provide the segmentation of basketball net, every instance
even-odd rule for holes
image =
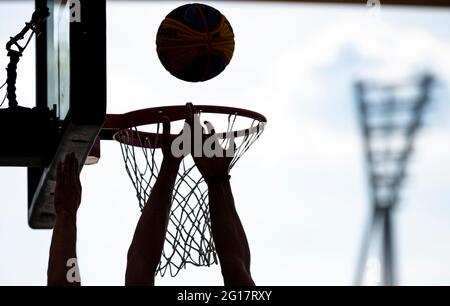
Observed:
[[[189,264],[196,266],[210,266],[218,263],[216,251],[211,230],[211,222],[208,201],[208,186],[197,169],[191,156],[187,156],[181,163],[177,176],[172,198],[172,202],[164,246],[160,262],[155,273],[163,276],[169,273],[173,278]],[[160,167],[163,157],[162,153],[153,142],[159,143],[161,139],[151,140],[147,138],[136,137],[140,132],[136,126],[130,129],[120,130],[119,135],[122,153],[125,163],[125,168],[135,189],[141,212],[147,204],[150,194],[158,176]],[[230,166],[230,170],[260,136],[264,130],[265,122],[253,121],[250,128],[241,133],[233,132],[236,122],[241,118],[237,114],[227,115],[227,132],[217,134],[221,145],[225,148],[230,145],[229,136],[233,137],[236,147],[235,154]],[[157,123],[156,130],[157,138],[161,137],[162,123]],[[131,145],[137,138],[140,143],[137,145]]]

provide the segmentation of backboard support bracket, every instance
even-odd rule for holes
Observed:
[[[50,11],[52,15],[46,26],[47,30],[36,38],[36,108],[49,108],[50,104],[58,102],[57,112],[58,122],[57,132],[59,137],[52,151],[50,158],[41,165],[28,168],[28,216],[29,226],[34,229],[52,229],[55,223],[54,196],[57,164],[64,159],[68,153],[75,153],[80,165],[80,172],[93,145],[103,126],[106,116],[106,0],[78,0],[78,18],[61,18],[67,15],[67,10],[70,6],[70,1],[46,0],[35,0],[36,9],[54,6]],[[67,45],[52,46],[52,42],[59,43],[60,36],[56,41],[53,35],[59,30],[58,23],[68,27],[68,33],[63,31],[61,35],[69,35],[62,38],[70,40]],[[48,88],[54,86],[59,86],[57,96]],[[71,83],[67,86],[62,88],[59,84],[64,82]],[[58,60],[55,67],[54,59],[50,56],[57,56]],[[63,114],[63,108],[67,109],[67,114]],[[66,15],[59,15],[63,9]],[[68,62],[60,62],[67,59]]]

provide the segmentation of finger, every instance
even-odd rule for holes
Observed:
[[[72,153],[71,152],[68,156],[68,163],[66,172],[66,176],[71,180],[72,180],[74,170],[73,168],[73,164],[74,154]]]
[[[70,154],[67,154],[65,157],[63,162],[62,163],[62,174],[61,183],[65,185],[68,183],[68,175],[70,175],[70,167],[71,169],[70,162]]]
[[[169,117],[165,116],[162,118],[163,130],[163,135],[166,137],[170,136],[171,132],[171,123]]]
[[[206,125],[208,132],[209,135],[210,133],[210,136],[214,138],[217,142],[219,141],[218,136],[216,133],[215,129],[211,122],[207,121],[205,121],[204,124]]]
[[[74,175],[74,180],[76,185],[80,190],[81,186],[80,179],[79,180],[80,175],[79,162],[77,158],[75,156],[74,161],[74,170],[75,168]]]
[[[194,113],[195,113],[193,104],[189,102],[189,103],[186,104],[186,120],[192,127],[193,121],[193,117]]]
[[[76,177],[78,174],[77,159],[75,153],[71,153],[71,173],[70,171],[71,178],[74,182],[76,179]]]
[[[71,173],[71,159],[70,154],[67,154],[64,160],[63,171],[63,183],[66,185],[70,185],[70,183],[71,177],[70,179]]]
[[[78,160],[75,155],[76,154],[73,154],[72,161],[72,172],[73,178],[76,182],[76,179],[79,174],[79,165]]]
[[[73,166],[75,171],[74,171],[77,175],[79,171],[79,162],[75,155],[74,154],[73,162]]]
[[[70,160],[70,154],[68,154],[64,157],[64,161],[63,161],[65,169],[69,168],[67,166]]]
[[[70,184],[73,188],[74,187],[76,180],[77,174],[77,170],[78,170],[75,163],[75,159],[76,159],[74,155],[71,156],[70,173],[68,173],[68,175],[70,180]]]
[[[63,174],[63,166],[62,162],[58,162],[57,167],[57,174],[56,181],[59,182],[62,180],[64,172]]]
[[[195,105],[194,107],[193,103],[189,102],[187,104],[186,102],[187,113],[193,115],[191,114],[195,113]]]
[[[209,134],[215,134],[215,129],[213,125],[209,121],[205,121],[204,123],[206,126]]]
[[[193,104],[189,102],[189,103],[186,104],[187,110],[187,119],[186,119],[191,126],[192,128],[194,124],[196,126],[201,126],[200,119],[199,115],[197,110]]]

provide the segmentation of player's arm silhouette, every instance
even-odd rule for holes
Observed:
[[[237,213],[230,183],[229,168],[234,155],[235,144],[233,140],[230,145],[232,151],[227,153],[224,149],[223,157],[206,157],[202,155],[201,157],[193,156],[196,165],[205,180],[208,184],[209,200],[209,205],[211,220],[212,233],[220,263],[225,286],[254,286],[255,284],[251,276],[250,267],[250,253],[249,246],[244,229]],[[192,129],[193,125],[202,126],[192,104],[188,104],[188,122]],[[205,122],[207,126],[209,134],[206,134],[202,143],[211,136],[216,138],[214,129],[211,123]],[[193,138],[192,149],[195,146]]]
[[[81,184],[79,178],[79,168],[78,161],[73,153],[66,156],[64,162],[59,163],[57,169],[57,173],[54,202],[56,214],[56,222],[54,227],[50,250],[48,273],[48,286],[80,286],[80,282],[78,268],[76,258],[76,236],[77,232],[76,225],[76,216],[81,200]]]
[[[170,133],[170,119],[164,116],[163,121],[162,152],[164,156],[157,179],[137,225],[131,245],[128,252],[128,257],[125,284],[129,286],[150,285],[154,285],[154,276],[162,254],[172,201],[172,195],[178,171],[182,158],[174,158],[171,152],[171,145],[173,140]]]

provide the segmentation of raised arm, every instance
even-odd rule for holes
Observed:
[[[225,286],[254,286],[255,284],[251,276],[250,269],[250,252],[248,243],[245,232],[236,210],[230,182],[229,170],[234,154],[234,143],[232,140],[228,152],[223,150],[222,157],[218,156],[209,157],[201,156],[193,156],[196,165],[208,185],[209,199],[212,233],[220,263]],[[192,105],[188,105],[190,117],[189,122],[191,126],[200,124],[198,116],[196,115]],[[207,139],[214,136],[215,132],[211,124],[206,122],[209,132],[202,140],[202,144]]]
[[[128,259],[125,284],[129,286],[137,285],[154,285],[154,276],[162,254],[172,200],[172,195],[180,163],[183,159],[173,157],[171,150],[172,138],[170,135],[170,121],[166,116],[163,120],[163,129],[162,148],[164,156],[158,177],[153,187],[147,203],[138,222],[128,254]]]
[[[220,262],[225,285],[230,286],[250,286],[255,285],[250,273],[250,252],[248,242],[242,225],[235,207],[230,182],[224,179],[223,181],[217,181],[208,183],[209,200],[211,219],[212,232]]]
[[[74,154],[68,154],[63,163],[58,163],[54,203],[56,214],[56,222],[54,227],[50,250],[48,270],[48,286],[77,286],[81,285],[79,275],[76,251],[76,236],[77,232],[76,225],[76,219],[77,213],[81,200],[81,184],[79,178],[79,166]]]

